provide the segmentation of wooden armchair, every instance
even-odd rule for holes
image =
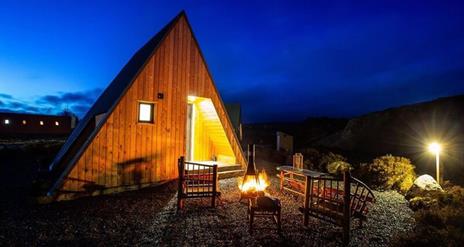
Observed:
[[[178,184],[178,199],[177,210],[182,209],[184,204],[184,200],[188,198],[211,198],[211,206],[215,208],[216,201],[220,195],[218,188],[218,179],[217,164],[212,165],[196,163],[192,162],[186,162],[182,155],[178,160],[179,181]]]
[[[304,215],[304,226],[308,225],[309,216],[315,217],[319,219],[333,223],[343,228],[343,241],[346,246],[349,243],[350,225],[351,218],[356,218],[360,220],[360,226],[365,219],[366,221],[366,215],[371,204],[375,202],[374,195],[369,187],[357,179],[352,177],[349,172],[345,172],[342,177],[323,177],[315,178],[307,177],[306,182],[304,206],[300,210]]]

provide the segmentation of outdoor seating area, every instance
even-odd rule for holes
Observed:
[[[256,216],[253,219],[251,233],[248,215],[250,207],[249,200],[240,200],[243,192],[239,186],[242,182],[242,177],[219,179],[217,188],[221,193],[220,200],[216,200],[216,207],[211,207],[212,197],[184,198],[182,210],[177,210],[178,200],[178,181],[173,181],[157,187],[148,187],[136,191],[124,192],[118,194],[84,198],[77,200],[59,203],[54,203],[32,207],[12,201],[4,202],[3,208],[5,213],[2,222],[0,239],[7,245],[12,245],[16,242],[23,242],[27,245],[64,245],[71,242],[81,245],[93,245],[99,241],[109,245],[189,246],[339,246],[343,243],[340,227],[325,222],[315,217],[309,217],[307,227],[303,223],[303,214],[298,210],[303,204],[303,197],[287,191],[280,192],[280,180],[275,173],[275,166],[263,167],[259,160],[259,168],[264,168],[269,172],[268,179],[269,186],[265,190],[267,196],[278,199],[280,203],[280,235],[275,215]],[[377,202],[369,208],[368,219],[360,229],[355,222],[351,224],[351,246],[388,246],[395,236],[410,232],[414,225],[413,214],[403,196],[395,191],[373,191]],[[261,203],[258,208],[266,204]]]
[[[221,203],[214,208],[209,206],[209,199],[191,199],[181,212],[176,213],[176,198],[170,201],[166,207],[157,216],[155,221],[160,226],[157,233],[160,238],[159,243],[170,245],[182,245],[187,243],[192,245],[239,246],[247,245],[278,246],[284,244],[288,246],[342,246],[343,240],[340,227],[333,225],[314,217],[309,217],[307,226],[303,225],[304,215],[298,210],[303,204],[303,198],[292,193],[280,192],[279,177],[270,176],[270,185],[265,192],[271,197],[279,199],[281,207],[280,232],[273,216],[255,217],[251,229],[249,218],[250,206],[246,200],[240,201],[241,192],[238,186],[240,178],[223,179],[218,182],[221,192]],[[395,192],[374,192],[378,202],[372,205],[369,214],[369,220],[364,223],[362,228],[358,227],[356,223],[351,223],[351,238],[350,245],[355,246],[367,246],[368,244],[378,246],[387,246],[393,235],[401,232],[408,231],[412,225],[412,219],[405,213],[409,211],[406,202],[398,203],[401,196]],[[385,225],[392,226],[385,229]],[[395,214],[395,218],[390,216]]]
[[[248,146],[248,160],[247,169],[243,179],[237,184],[240,189],[240,202],[245,198],[248,204],[247,215],[249,227],[249,234],[253,233],[255,217],[269,218],[275,222],[278,235],[282,234],[282,205],[280,199],[283,191],[289,191],[297,195],[296,201],[302,199],[302,206],[297,208],[303,215],[303,223],[298,225],[308,227],[310,216],[333,224],[342,228],[342,245],[348,245],[350,241],[351,225],[351,218],[359,219],[359,228],[364,220],[366,222],[368,210],[375,202],[375,196],[369,187],[357,179],[352,177],[349,171],[345,171],[338,175],[334,175],[310,170],[302,169],[303,157],[300,153],[294,155],[293,166],[280,166],[275,169],[280,172],[278,176],[280,180],[280,193],[276,196],[270,196],[265,189],[271,184],[266,175],[262,176],[257,171],[255,163],[255,146]],[[211,206],[215,208],[217,199],[220,195],[217,173],[217,164],[209,165],[185,161],[183,155],[178,159],[179,177],[177,210],[183,209],[183,201],[188,198],[211,198]]]

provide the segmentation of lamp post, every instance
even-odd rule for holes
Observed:
[[[435,154],[436,158],[436,179],[438,184],[440,184],[440,182],[439,178],[440,178],[439,156],[441,149],[441,145],[436,142],[434,142],[430,144],[428,148],[431,153]]]

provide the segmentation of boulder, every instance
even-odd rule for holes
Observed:
[[[429,175],[421,175],[416,179],[411,187],[406,194],[406,199],[410,200],[408,199],[414,198],[419,196],[421,197],[425,197],[430,196],[434,194],[443,192],[443,189],[433,177]]]

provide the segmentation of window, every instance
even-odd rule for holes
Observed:
[[[45,122],[41,121],[39,122],[42,127],[44,124],[44,123]]]
[[[4,122],[6,125],[10,124],[10,120],[9,119],[5,119]]]
[[[57,121],[55,121],[55,126],[59,126],[59,122]]]
[[[22,120],[22,124],[25,125],[26,125],[27,121],[26,123],[26,120]]]
[[[154,103],[139,102],[139,113],[138,120],[139,122],[148,123],[153,123],[154,121]]]

